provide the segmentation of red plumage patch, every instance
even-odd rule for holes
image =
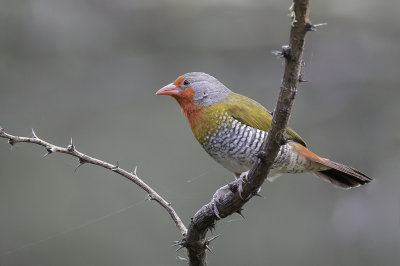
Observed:
[[[202,117],[201,112],[202,107],[194,102],[193,95],[194,97],[194,92],[193,88],[190,87],[186,89],[182,89],[178,95],[172,95],[178,102],[181,108],[182,112],[187,118],[189,122],[192,129],[193,131],[200,123],[204,122]],[[179,78],[178,79],[174,82],[177,82]]]
[[[326,165],[327,159],[321,157],[309,150],[301,144],[292,142],[291,144],[295,151],[297,151],[299,154],[312,161],[320,163],[324,165]]]

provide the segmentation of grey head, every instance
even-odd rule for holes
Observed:
[[[193,88],[194,94],[193,98],[196,103],[205,106],[209,106],[219,102],[225,99],[231,92],[228,88],[214,77],[208,74],[201,72],[191,72],[183,75],[185,79],[182,82],[181,87],[185,87],[185,86]],[[187,85],[184,84],[187,83]]]

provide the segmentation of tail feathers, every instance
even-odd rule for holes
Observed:
[[[344,165],[325,159],[324,165],[332,168],[323,171],[315,172],[315,174],[324,180],[345,189],[348,189],[366,184],[372,181],[372,179],[358,170],[348,166]]]
[[[313,172],[324,180],[340,187],[347,189],[360,186],[368,183],[372,181],[372,179],[358,170],[348,166],[337,163],[325,158],[323,158],[315,154],[299,143],[291,142],[292,147],[300,154],[309,160],[314,162],[321,166],[321,171]]]

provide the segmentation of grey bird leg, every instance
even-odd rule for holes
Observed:
[[[247,182],[247,178],[249,171],[245,171],[247,172],[239,173],[235,173],[236,180],[237,178],[238,180],[238,189],[239,197],[243,200],[244,200],[241,194],[242,194],[243,190],[243,183],[245,183]]]

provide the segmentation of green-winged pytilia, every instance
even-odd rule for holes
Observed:
[[[199,72],[192,72],[180,76],[172,83],[160,89],[156,94],[163,95],[170,95],[178,101],[183,113],[187,117],[194,136],[211,157],[238,177],[249,170],[257,159],[262,145],[266,140],[273,116],[259,103],[245,96],[233,92],[211,75]],[[372,179],[361,172],[349,166],[344,165],[319,156],[307,149],[305,141],[291,128],[287,128],[285,135],[287,140],[286,144],[282,145],[271,169],[268,180],[282,173],[296,173],[311,172],[326,181],[345,189],[356,187],[369,183]]]

